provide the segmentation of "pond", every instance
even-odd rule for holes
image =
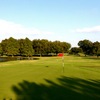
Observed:
[[[0,62],[10,61],[17,60],[17,58],[15,57],[0,57]]]
[[[12,61],[19,60],[39,60],[39,57],[0,57],[0,62]]]
[[[5,61],[4,58],[0,58],[0,62]]]

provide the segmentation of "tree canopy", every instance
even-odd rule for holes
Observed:
[[[6,39],[1,42],[1,45],[3,50],[3,54],[12,55],[17,55],[19,52],[19,45],[17,40],[11,37],[8,39]]]
[[[3,51],[2,49],[1,42],[0,44],[0,55],[1,55]]]
[[[77,55],[78,53],[82,53],[82,51],[83,53],[82,48],[77,47],[73,47],[72,49],[71,47],[70,54],[74,54]]]
[[[0,52],[1,52],[6,55],[18,55],[25,56],[40,55],[48,55],[49,53],[53,53],[57,54],[58,53],[63,53],[61,52],[65,53],[68,52],[69,48],[70,50],[71,45],[70,43],[58,41],[53,41],[53,42],[46,39],[43,39],[39,40],[41,39],[36,39],[32,40],[32,41],[27,38],[23,39],[18,39],[18,40],[11,37],[9,39],[5,39],[1,41],[1,45]]]
[[[100,56],[100,42],[97,41],[93,43],[93,54],[97,56]]]
[[[31,56],[34,54],[34,51],[32,47],[32,42],[27,38],[18,40],[19,42],[19,51],[20,55]]]
[[[78,47],[79,45],[80,49],[81,47],[85,55],[88,55],[92,54],[92,50],[93,44],[91,41],[84,39],[86,40],[82,40],[78,42]]]
[[[55,54],[57,55],[59,53],[68,53],[68,52],[71,54],[77,54],[81,52],[85,54],[86,55],[96,55],[97,57],[100,56],[100,42],[96,41],[97,42],[92,42],[89,40],[81,40],[78,42],[78,46],[80,47],[72,47],[71,49],[71,44],[67,42],[62,42],[57,40],[55,41],[50,41],[46,39],[39,39],[29,40],[28,38],[22,39],[15,39],[12,37],[10,37],[10,38],[2,40],[0,44],[0,56],[1,54],[4,55],[9,55],[13,56],[16,55],[25,56],[40,55],[44,55]],[[70,52],[69,51],[70,49]]]
[[[93,43],[91,41],[84,39],[86,40],[82,40],[78,42],[78,46],[82,49],[85,55],[93,55],[100,56],[100,42],[97,41]]]

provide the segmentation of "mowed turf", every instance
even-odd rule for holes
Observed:
[[[4,62],[0,63],[0,100],[2,100],[5,98],[15,100],[15,99],[20,100],[86,100],[99,100],[100,98],[100,59],[94,58],[81,57],[69,56],[65,56],[64,59],[64,71],[63,68],[62,57],[41,57],[37,60],[23,60]]]

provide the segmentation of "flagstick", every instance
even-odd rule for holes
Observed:
[[[62,62],[63,72],[64,74],[64,56],[62,56]]]
[[[59,53],[58,56],[61,57],[62,57],[62,71],[64,74],[64,57],[63,53]]]

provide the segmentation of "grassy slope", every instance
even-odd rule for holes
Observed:
[[[14,97],[14,93],[11,88],[14,85],[18,86],[18,83],[22,82],[23,80],[27,80],[29,82],[34,82],[39,84],[41,83],[46,84],[50,83],[45,80],[47,79],[58,84],[62,84],[57,80],[57,78],[61,78],[63,76],[73,78],[75,79],[76,78],[88,80],[100,80],[100,60],[92,59],[87,59],[79,57],[76,57],[68,56],[64,58],[64,74],[62,71],[62,59],[60,58],[40,58],[40,60],[28,61],[15,61],[0,63],[0,99],[6,97],[6,98],[13,97]]]

